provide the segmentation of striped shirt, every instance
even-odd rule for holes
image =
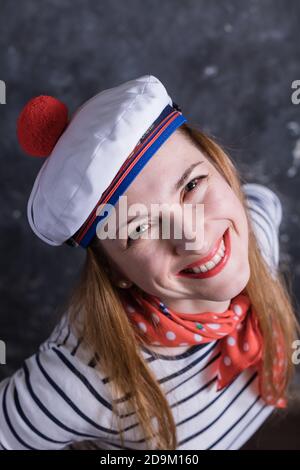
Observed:
[[[75,335],[66,313],[50,336],[13,376],[5,379],[0,384],[0,449],[59,449],[84,448],[107,449],[147,449],[135,412],[121,415],[122,428],[126,442],[122,448],[112,408],[108,377],[95,368],[94,355],[83,341]],[[155,354],[141,344],[141,352],[155,375],[166,396],[175,420],[179,450],[228,449],[233,450],[238,449],[252,436],[274,409],[266,404],[259,395],[257,370],[251,367],[242,372],[229,386],[218,392],[216,388],[217,374],[217,360],[220,355],[219,340],[207,344],[193,345],[184,353],[173,355]],[[277,269],[279,258],[278,232],[282,216],[281,202],[274,192],[262,185],[252,183],[243,185],[254,230],[261,250],[272,271]]]

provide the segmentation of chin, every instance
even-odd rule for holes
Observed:
[[[239,294],[244,290],[248,283],[250,276],[250,268],[248,262],[247,264],[243,266],[243,268],[238,271],[232,278],[232,282],[227,283],[227,285],[220,289],[220,293],[221,291],[223,295],[223,298],[225,294],[225,298],[230,299],[238,295]]]
[[[204,296],[207,300],[216,301],[225,301],[231,299],[239,294],[244,290],[248,283],[250,276],[250,267],[248,262],[247,262],[237,269],[231,274],[219,283],[213,284],[211,292],[209,287],[203,291],[203,288],[199,294],[199,295]],[[232,281],[227,281],[229,277]]]

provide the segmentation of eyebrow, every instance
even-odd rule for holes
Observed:
[[[188,167],[180,178],[177,182],[174,187],[174,191],[177,192],[184,184],[195,167],[205,162],[201,161],[197,161],[199,162],[194,163]]]
[[[183,174],[179,179],[174,186],[174,192],[178,192],[179,190],[184,184],[192,172],[194,168],[205,162],[203,161],[199,161],[192,164],[185,170]],[[145,215],[141,214],[136,216],[131,217],[128,221],[127,226],[135,219],[137,218],[141,218]],[[120,229],[124,227],[125,225],[122,226],[117,228],[117,234],[119,233]]]

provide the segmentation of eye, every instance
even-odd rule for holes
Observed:
[[[193,190],[199,186],[198,181],[204,179],[208,177],[208,175],[202,175],[194,178],[187,183],[184,189],[186,193],[187,192],[192,192]],[[186,191],[186,188],[188,188],[188,190]]]
[[[131,232],[130,233],[127,239],[127,241],[128,245],[129,245],[138,239],[140,234],[144,233],[150,226],[150,224],[146,223],[144,223],[138,226]],[[134,238],[131,237],[133,236]],[[146,230],[145,228],[146,226]]]

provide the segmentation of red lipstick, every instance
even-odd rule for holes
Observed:
[[[213,257],[217,252],[219,250],[220,244],[224,236],[225,253],[223,257],[220,261],[214,268],[210,269],[206,272],[192,273],[188,273],[181,271],[176,276],[184,277],[202,279],[211,277],[219,273],[226,265],[231,253],[231,248],[229,228],[225,231],[223,236],[218,242],[210,254],[203,258],[191,264],[183,269],[189,269],[204,264],[213,258]]]

